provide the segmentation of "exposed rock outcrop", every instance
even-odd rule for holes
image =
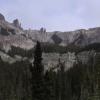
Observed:
[[[51,37],[55,44],[60,44],[62,41],[62,39],[58,36],[55,34]]]
[[[79,46],[84,46],[95,43],[100,43],[100,27],[88,29],[89,30],[82,29],[74,31],[66,32],[55,31],[53,32],[46,32],[46,29],[42,27],[40,30],[25,30],[23,29],[22,31],[21,25],[18,19],[16,19],[12,22],[14,23],[10,23],[4,20],[6,19],[4,17],[1,13],[0,15],[0,19],[4,21],[0,21],[0,44],[5,46],[5,44],[14,45],[16,45],[23,48],[29,48],[33,47],[32,44],[33,46],[35,42],[38,41],[51,44],[51,43],[63,46],[70,46],[68,45],[74,46],[72,45]],[[11,36],[14,35],[16,36]]]
[[[11,23],[5,20],[5,18],[0,12],[0,34],[5,36],[9,35],[22,34],[23,34],[23,31],[21,25],[18,20],[19,19],[17,19],[13,21],[15,22]]]
[[[40,33],[46,33],[46,29],[42,27],[41,29],[40,27]]]
[[[5,17],[0,13],[0,20],[1,20],[5,21]]]
[[[16,19],[13,21],[13,25],[18,28],[21,29],[22,29],[21,24],[18,19]]]
[[[41,42],[45,42],[58,44],[59,45],[66,46],[70,44],[76,45],[79,46],[83,46],[88,45],[92,43],[100,43],[100,27],[97,28],[89,29],[88,30],[82,29],[74,31],[66,32],[57,32],[59,31],[53,32],[46,32],[44,33],[42,28],[41,30],[41,34],[40,31],[33,30],[29,31],[27,29],[27,35],[33,39],[33,40],[37,40]]]

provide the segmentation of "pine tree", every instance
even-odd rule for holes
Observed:
[[[55,79],[56,73],[52,71],[54,70],[50,69],[50,71],[46,71],[44,79],[45,79],[45,97],[49,100],[55,100]]]
[[[32,84],[32,100],[44,100],[44,88],[43,90],[44,85],[43,87],[44,81],[43,79],[44,75],[43,77],[44,69],[42,63],[42,53],[41,46],[39,42],[38,41],[34,52],[34,59],[33,66],[31,66],[31,70],[32,78],[31,82]]]
[[[65,75],[65,63],[60,61],[60,58],[59,60],[59,64],[58,65],[59,69],[57,73],[57,83],[56,81],[57,88],[56,92],[57,98],[55,99],[60,100],[65,100],[65,93],[66,85],[65,87],[66,82]]]

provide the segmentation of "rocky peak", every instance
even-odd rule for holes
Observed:
[[[16,19],[13,21],[13,25],[18,28],[21,29],[22,29],[21,26],[21,24],[18,19]]]
[[[42,27],[40,29],[40,33],[46,33],[46,29]]]
[[[5,18],[0,12],[0,20],[5,20]]]
[[[57,34],[53,34],[52,37],[51,37],[55,44],[59,44],[63,41],[62,40]]]

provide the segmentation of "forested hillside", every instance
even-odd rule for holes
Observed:
[[[59,60],[58,64],[52,68],[48,70],[44,71],[44,66],[42,63],[42,49],[40,43],[38,43],[34,51],[34,62],[31,64],[28,60],[17,62],[12,64],[6,63],[1,60],[0,61],[0,100],[48,100],[46,99],[53,100],[95,100],[99,100],[100,98],[100,82],[99,84],[100,78],[99,80],[100,74],[100,56],[99,54],[92,57],[88,63],[89,64],[83,64],[80,62],[79,61],[76,65],[75,63],[74,66],[68,70],[65,70],[65,64]]]

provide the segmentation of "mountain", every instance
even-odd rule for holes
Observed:
[[[12,22],[14,23],[9,23],[11,22],[6,21],[5,17],[1,14],[0,15],[0,34],[4,35],[17,34],[23,34],[23,31],[20,23],[18,19],[16,19]]]
[[[1,13],[0,15],[0,20],[4,20],[5,22],[5,18]]]
[[[45,43],[51,43],[63,46],[73,45],[84,46],[94,43],[100,43],[100,27],[95,28],[91,28],[87,30],[83,29],[67,32],[53,31],[55,32],[46,32],[46,29],[44,28],[39,29],[41,30],[34,30],[28,29],[30,30],[24,30],[21,26],[21,24],[18,19],[16,19],[11,23],[6,21],[5,17],[1,14],[0,15],[0,36],[1,34],[0,38],[1,37],[5,36],[5,38],[9,36],[9,40],[10,42],[13,38],[12,37],[16,38],[16,42],[20,40],[19,39],[17,40],[18,37],[26,38],[26,40],[29,39],[29,40],[34,42],[38,40],[39,41]],[[23,38],[22,43],[24,40]],[[6,40],[7,39],[3,40],[6,41]],[[10,38],[11,36],[11,40]],[[13,35],[15,36],[12,36]]]
[[[24,49],[29,49],[33,47],[34,47],[34,42],[31,42],[33,41],[29,39],[24,36],[23,37],[24,32],[18,19],[16,19],[12,22],[14,23],[11,23],[6,21],[4,16],[1,14],[0,15],[0,48],[6,51],[10,50],[11,46],[20,47]]]
[[[31,29],[27,30],[23,29],[19,20],[17,19],[13,20],[13,22],[11,23],[5,20],[7,19],[1,14],[0,15],[0,57],[1,57],[3,61],[7,61],[7,62],[11,63],[25,59],[29,59],[31,63],[32,59],[33,60],[32,56],[33,54],[35,44],[36,46],[36,41],[40,41],[41,43],[44,54],[43,55],[43,62],[45,66],[52,66],[57,65],[59,58],[68,66],[70,67],[76,62],[77,56],[82,59],[83,62],[87,62],[90,55],[92,51],[100,51],[100,27],[93,28],[87,29],[89,30],[83,29],[73,31],[65,32],[56,31],[52,32],[47,32],[45,28],[42,27],[40,30],[33,30]],[[9,60],[10,58],[10,62]]]
[[[59,31],[51,32],[41,32],[41,29],[40,31],[38,30],[26,30],[25,33],[26,33],[28,38],[31,37],[31,39],[40,41],[41,42],[45,42],[57,44],[64,46],[66,46],[70,44],[78,45],[79,46],[83,46],[88,45],[94,43],[100,43],[100,27],[96,27],[98,28],[91,28],[87,30],[83,29],[78,30],[74,31],[66,32],[57,32]]]

